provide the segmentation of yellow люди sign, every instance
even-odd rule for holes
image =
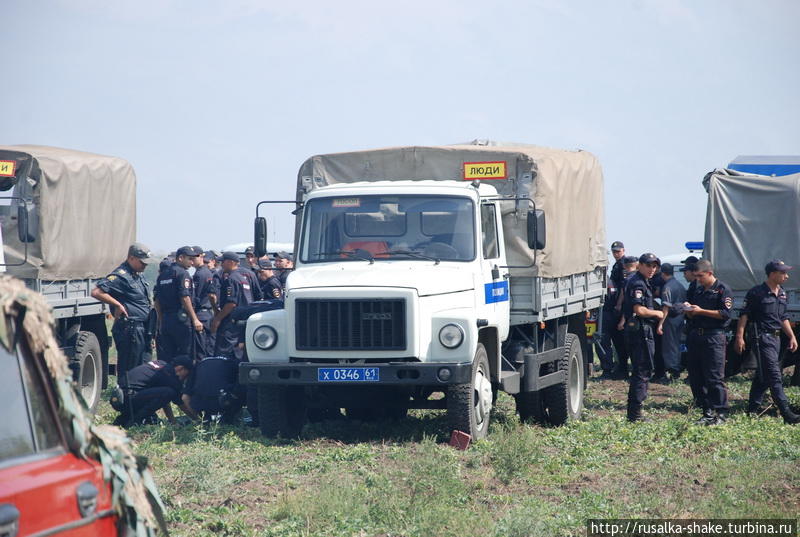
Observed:
[[[0,161],[0,177],[15,177],[15,171],[16,161]]]
[[[498,161],[496,162],[465,162],[463,166],[463,180],[489,179],[507,179],[507,166],[505,161]]]

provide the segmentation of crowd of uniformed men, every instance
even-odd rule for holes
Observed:
[[[286,279],[293,266],[291,254],[283,252],[256,260],[252,247],[246,249],[242,267],[238,253],[205,251],[198,246],[183,246],[161,262],[151,305],[150,290],[142,275],[152,256],[147,246],[137,243],[130,246],[126,261],[98,283],[91,295],[110,305],[115,320],[111,331],[117,351],[117,373],[121,389],[117,406],[121,413],[116,423],[125,425],[154,419],[155,412],[162,407],[171,421],[170,401],[191,417],[218,415],[231,420],[252,396],[237,383],[238,362],[246,358],[243,352],[244,323],[234,320],[233,310],[261,299],[282,300]],[[666,384],[677,380],[685,367],[694,401],[702,413],[699,423],[710,425],[724,424],[729,412],[725,373],[727,341],[725,330],[735,306],[730,287],[715,277],[711,262],[691,256],[682,261],[688,289],[675,279],[674,267],[648,252],[638,257],[626,256],[623,242],[615,241],[611,247],[615,262],[610,273],[607,298],[602,310],[604,333],[597,347],[604,378],[630,379],[626,418],[639,422],[651,379]],[[800,423],[800,417],[792,411],[783,388],[780,358],[781,332],[791,353],[799,346],[787,317],[787,295],[781,286],[788,278],[790,267],[781,260],[767,262],[765,282],[750,290],[741,309],[733,346],[740,355],[745,350],[744,331],[749,320],[756,332],[751,344],[757,356],[757,369],[749,394],[748,412],[760,415],[763,396],[768,389],[785,423]],[[253,404],[247,406],[256,426],[257,410]],[[154,340],[158,360],[148,360]],[[685,330],[686,352],[683,361],[681,339]]]
[[[244,324],[234,319],[233,310],[259,300],[282,300],[287,276],[293,267],[292,254],[278,251],[273,260],[266,256],[257,260],[252,247],[246,248],[244,264],[237,253],[206,251],[198,246],[183,246],[162,261],[152,294],[143,276],[147,264],[154,261],[150,250],[138,242],[129,247],[127,259],[110,274],[98,282],[91,296],[110,305],[114,319],[112,334],[117,351],[117,372],[120,389],[112,401],[120,412],[117,424],[127,425],[155,419],[155,412],[162,407],[168,419],[174,420],[169,403],[174,402],[190,417],[222,415],[224,419],[232,419],[246,402],[247,394],[237,382],[238,363],[244,358],[243,346]],[[158,360],[150,360],[152,346],[156,348]],[[251,414],[257,420],[257,411],[251,406]]]
[[[689,285],[687,290],[675,279],[674,267],[648,252],[638,257],[626,256],[623,242],[615,241],[611,248],[615,261],[608,282],[608,294],[602,310],[603,336],[597,347],[604,378],[630,379],[627,404],[627,418],[631,421],[643,420],[642,407],[647,395],[650,379],[666,384],[678,380],[683,369],[681,337],[685,330],[686,340],[685,366],[695,405],[702,410],[701,425],[719,425],[726,421],[729,411],[725,374],[727,339],[725,332],[735,305],[730,287],[716,277],[713,266],[708,260],[690,256],[685,259],[682,270]],[[744,334],[749,320],[756,333],[750,343],[756,356],[757,366],[749,394],[748,413],[759,415],[763,412],[762,399],[769,389],[773,400],[786,424],[797,424],[800,418],[791,408],[783,388],[780,358],[781,334],[785,335],[788,352],[796,352],[798,344],[787,315],[787,296],[782,286],[791,267],[776,258],[765,265],[765,282],[749,290],[741,307],[734,340],[735,351],[742,355],[747,347]]]

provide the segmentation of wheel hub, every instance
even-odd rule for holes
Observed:
[[[484,426],[491,411],[493,395],[491,383],[482,369],[477,372],[475,387],[475,408],[476,420],[479,430]]]

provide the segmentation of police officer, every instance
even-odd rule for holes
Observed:
[[[240,358],[241,354],[238,348],[241,330],[232,322],[231,313],[235,307],[249,304],[254,301],[251,276],[252,270],[239,268],[239,256],[234,252],[223,252],[222,257],[222,267],[224,274],[220,294],[220,310],[212,319],[211,330],[216,336],[214,355],[232,358]]]
[[[151,308],[148,284],[141,276],[152,256],[148,247],[140,243],[134,243],[129,247],[127,259],[110,274],[98,282],[91,292],[93,298],[110,305],[114,320],[112,333],[117,351],[117,373],[121,385],[124,385],[126,372],[143,362],[145,353],[149,350],[149,343],[146,333],[146,324]]]
[[[695,266],[696,288],[691,295],[687,291],[687,301],[684,305],[686,315],[692,320],[687,339],[689,378],[693,396],[696,402],[703,410],[703,415],[697,423],[705,425],[717,425],[725,422],[728,414],[728,404],[727,391],[724,381],[724,374],[726,350],[726,338],[724,330],[729,321],[733,305],[733,299],[730,287],[715,277],[713,264],[705,259],[699,259]]]
[[[278,270],[276,275],[280,281],[285,292],[287,278],[293,268],[293,256],[286,251],[276,252],[275,259],[275,266]]]
[[[244,387],[238,384],[238,360],[217,356],[205,357],[196,364],[191,377],[184,392],[183,400],[194,412],[203,414],[204,421],[208,421],[211,415],[222,414],[222,423],[229,423],[233,422],[244,404],[246,399],[246,391]]]
[[[623,353],[627,355],[624,342],[624,335],[614,329],[619,320],[620,311],[617,307],[617,300],[622,290],[623,281],[622,274],[622,261],[625,250],[622,241],[614,241],[611,246],[612,255],[615,260],[607,284],[607,295],[601,312],[603,331],[601,340],[597,347],[603,373],[600,378],[611,378],[614,365],[612,342],[619,356]]]
[[[274,275],[272,263],[268,260],[260,259],[259,262],[260,269],[258,274],[261,290],[262,297],[265,299],[283,299],[283,289],[280,280]]]
[[[250,270],[256,275],[259,269],[257,261],[258,261],[255,255],[253,246],[248,246],[244,251],[246,264],[241,268],[246,268]]]
[[[664,317],[662,312],[654,308],[653,291],[649,281],[655,273],[660,263],[657,257],[650,252],[640,255],[637,271],[626,282],[623,306],[623,315],[625,319],[625,336],[631,358],[632,372],[629,388],[627,410],[627,419],[632,422],[642,420],[642,403],[646,399],[649,381],[653,372],[654,342],[654,322]]]
[[[191,355],[190,351],[193,341],[193,331],[202,332],[203,326],[195,312],[193,305],[193,281],[187,270],[193,263],[194,258],[197,254],[192,246],[183,246],[177,250],[175,262],[158,276],[156,284],[155,301],[156,308],[159,313],[162,348],[164,354],[158,358],[170,362],[173,357],[180,355]]]
[[[203,259],[208,259],[208,267],[212,274],[213,282],[213,293],[209,293],[209,299],[212,305],[213,313],[216,314],[219,310],[219,297],[222,281],[221,254],[213,250],[209,250]]]
[[[203,325],[203,331],[194,331],[194,353],[193,357],[196,361],[212,355],[214,350],[214,337],[210,330],[211,321],[214,315],[212,300],[216,303],[216,289],[213,275],[207,264],[208,258],[202,248],[194,246],[196,255],[193,259],[193,265],[196,271],[193,275],[194,299],[193,304],[197,317]]]
[[[781,330],[788,339],[788,348],[790,352],[796,352],[798,344],[789,322],[787,312],[787,296],[782,286],[788,279],[791,267],[777,259],[768,263],[765,268],[767,278],[765,282],[749,290],[746,296],[737,327],[735,345],[737,352],[741,355],[745,350],[744,331],[748,320],[752,320],[755,324],[757,331],[756,341],[759,364],[750,389],[748,408],[748,413],[758,413],[764,393],[769,389],[773,399],[786,424],[795,424],[800,422],[800,416],[792,411],[782,385],[782,369],[780,365]]]
[[[170,403],[174,403],[186,414],[194,419],[196,415],[182,400],[183,382],[187,379],[192,369],[192,360],[186,356],[178,356],[170,363],[160,360],[151,361],[135,367],[128,371],[128,387],[118,405],[120,413],[113,424],[125,427],[155,421],[155,414],[158,409],[163,409],[165,415],[170,422],[175,422]]]
[[[663,317],[659,323],[656,334],[662,334],[662,352],[665,371],[665,381],[669,383],[680,378],[681,368],[680,338],[682,333],[684,320],[683,305],[686,300],[686,291],[682,284],[674,278],[674,267],[668,263],[664,263],[661,268],[662,277],[665,281],[661,293]]]

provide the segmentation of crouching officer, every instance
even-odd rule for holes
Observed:
[[[727,389],[724,382],[724,376],[727,341],[724,330],[729,321],[733,305],[733,299],[730,287],[715,277],[713,264],[705,259],[700,259],[695,266],[696,287],[693,293],[688,293],[684,311],[691,321],[687,339],[689,379],[693,396],[697,404],[703,408],[703,415],[697,423],[705,425],[719,425],[727,419],[728,407]]]
[[[155,307],[159,313],[160,323],[160,333],[163,355],[159,355],[159,359],[171,361],[173,357],[180,355],[189,355],[193,340],[193,331],[202,332],[203,326],[196,314],[193,305],[193,281],[187,270],[193,263],[194,259],[198,254],[192,246],[185,246],[177,249],[175,262],[159,274],[156,284],[155,301]]]
[[[109,275],[99,281],[91,292],[92,297],[111,306],[114,321],[112,333],[117,352],[117,375],[124,386],[125,372],[141,364],[144,360],[144,355],[149,349],[149,341],[146,335],[147,323],[151,308],[148,284],[141,275],[152,258],[149,248],[140,243],[134,243],[129,247],[127,259]]]
[[[663,312],[654,309],[654,293],[649,281],[655,273],[660,263],[657,257],[650,252],[640,255],[637,271],[627,280],[623,302],[623,315],[625,319],[625,337],[631,359],[632,369],[628,395],[627,418],[630,422],[640,421],[642,417],[642,405],[647,396],[648,386],[654,367],[654,323],[663,318]]]
[[[254,299],[254,275],[249,269],[239,269],[239,256],[234,252],[224,252],[222,264],[224,275],[222,279],[220,294],[220,309],[212,321],[211,329],[216,335],[214,355],[241,359],[241,352],[239,348],[241,330],[233,321],[231,314],[234,308],[252,303]]]
[[[788,339],[788,350],[795,353],[799,344],[791,328],[787,311],[787,296],[782,286],[788,279],[788,271],[792,268],[780,260],[773,260],[765,266],[767,281],[749,290],[738,322],[735,341],[736,351],[741,355],[745,348],[744,333],[748,320],[752,320],[756,329],[754,344],[758,363],[757,372],[753,379],[749,394],[748,413],[758,413],[764,394],[768,388],[786,424],[800,424],[800,416],[792,411],[782,385],[782,370],[780,364],[780,335],[782,330]]]
[[[203,359],[196,364],[188,385],[184,391],[183,400],[195,413],[203,415],[204,422],[208,422],[213,414],[222,414],[222,423],[233,423],[245,402],[246,396],[246,391],[244,387],[239,385],[237,381],[238,367],[238,360],[222,357],[215,357],[211,356]]]
[[[126,427],[155,421],[155,412],[161,408],[170,422],[174,423],[175,419],[170,404],[175,403],[185,414],[196,419],[196,414],[182,400],[183,383],[192,371],[192,361],[186,356],[177,356],[171,364],[161,360],[151,361],[128,370],[128,387],[118,390],[118,395],[112,398],[112,406],[121,414],[114,420],[114,425]]]

